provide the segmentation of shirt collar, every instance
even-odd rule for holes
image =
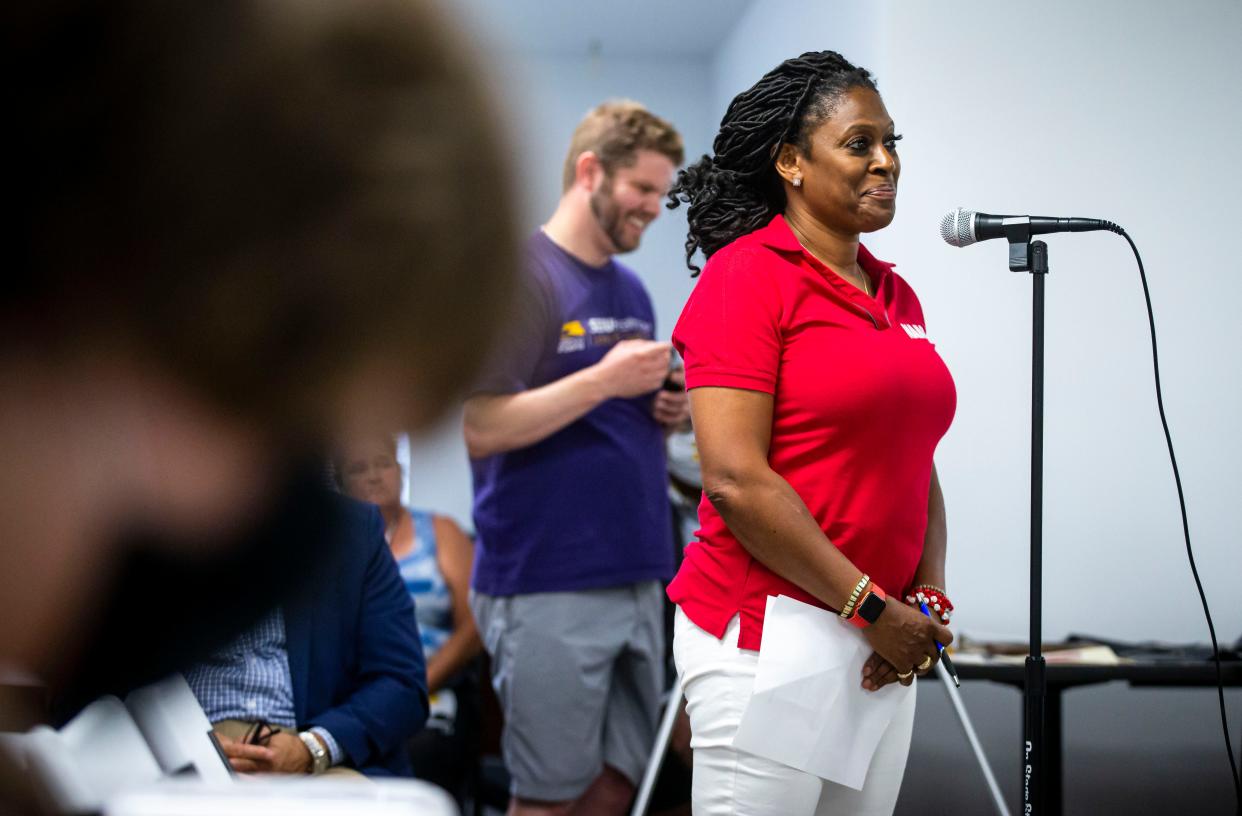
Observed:
[[[885,329],[892,326],[885,303],[892,294],[887,285],[894,264],[877,259],[860,243],[858,247],[857,261],[874,283],[875,297],[869,297],[831,270],[802,246],[782,215],[777,214],[767,225],[752,233],[760,243],[778,252],[798,255],[813,269],[818,271],[841,296],[869,317],[877,329]]]
[[[777,251],[797,253],[813,258],[802,246],[782,215],[778,214],[766,225],[754,233],[761,244]],[[870,273],[877,286],[883,283],[884,279],[894,268],[895,264],[875,258],[860,242],[858,252],[858,261],[865,270]]]

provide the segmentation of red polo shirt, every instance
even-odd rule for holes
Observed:
[[[951,422],[957,401],[951,375],[927,337],[920,303],[908,284],[860,245],[858,261],[874,283],[875,298],[869,297],[803,249],[781,215],[765,227],[740,238],[712,255],[679,319],[672,340],[685,360],[687,387],[722,386],[763,392],[773,395],[773,423],[768,464],[794,488],[831,542],[889,594],[905,592],[922,554],[933,452]],[[755,560],[733,535],[705,496],[699,506],[700,527],[667,594],[698,626],[720,638],[733,615],[740,614],[740,648],[759,649],[767,597],[783,594],[824,608],[824,603]]]

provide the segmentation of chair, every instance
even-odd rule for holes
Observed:
[[[89,705],[59,731],[46,726],[36,726],[24,735],[12,735],[6,740],[17,761],[28,769],[37,791],[52,811],[67,813],[98,812],[109,797],[125,789],[150,783],[160,779],[163,772],[125,705],[116,697],[106,696]]]
[[[134,691],[127,696],[125,703],[164,773],[171,776],[192,775],[207,782],[232,782],[232,771],[213,736],[211,723],[182,674],[174,674],[162,681]]]
[[[35,788],[49,810],[65,813],[96,812],[120,792],[136,789],[170,776],[193,776],[209,784],[231,784],[233,774],[212,736],[210,722],[182,676],[176,675],[131,693],[124,702],[113,696],[105,696],[87,706],[60,730],[40,724],[23,733],[4,734],[0,744],[29,775]]]

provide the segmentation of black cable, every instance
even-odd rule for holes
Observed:
[[[1233,751],[1226,710],[1223,674],[1218,643],[1206,596],[1199,575],[1193,553],[1183,489],[1164,406],[1159,369],[1155,324],[1151,298],[1142,260],[1134,242],[1125,230],[1118,226],[1114,231],[1127,240],[1137,261],[1145,299],[1152,341],[1152,356],[1158,409],[1168,449],[1177,491],[1187,554],[1209,630],[1217,677],[1220,712],[1226,747],[1240,812],[1242,814],[1242,785],[1239,780],[1239,772]]]

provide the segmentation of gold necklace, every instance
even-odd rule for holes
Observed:
[[[787,223],[795,235],[795,237],[805,251],[825,265],[828,269],[832,269],[832,265],[828,263],[821,258],[813,251],[808,246],[809,242],[804,239],[800,230],[792,224]],[[857,271],[858,279],[862,285],[857,287],[861,289],[868,297],[873,297],[870,288],[869,276],[856,262],[855,266]],[[837,273],[840,277],[844,276]]]
[[[870,284],[869,275],[858,265],[856,265],[858,279],[861,284],[862,285],[858,287],[869,297],[873,296],[870,290]]]

